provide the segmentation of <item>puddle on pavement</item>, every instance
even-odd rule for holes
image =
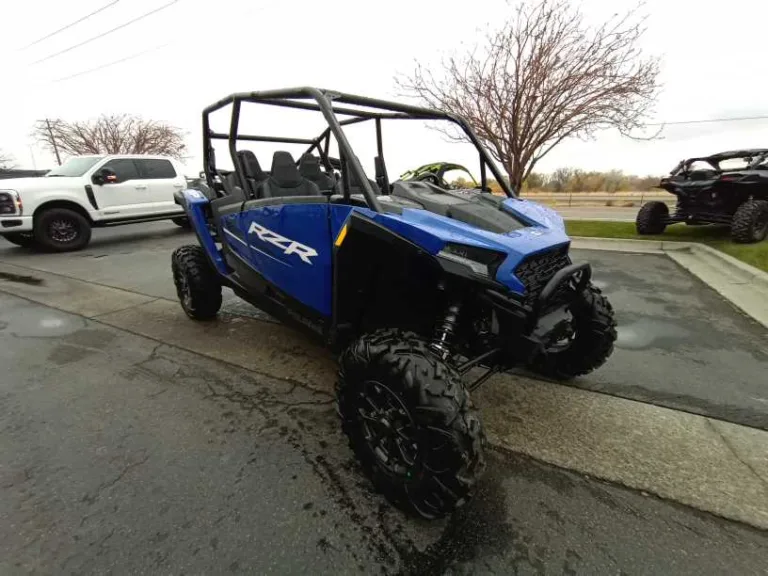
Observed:
[[[625,324],[620,324],[617,329],[618,335],[616,346],[620,348],[632,350],[640,350],[648,348],[661,341],[678,340],[686,340],[690,337],[691,332],[677,325],[656,320],[641,319],[637,321]]]
[[[0,330],[18,337],[58,337],[68,335],[82,329],[86,324],[86,319],[75,316],[69,315],[50,309],[19,307],[0,312]]]

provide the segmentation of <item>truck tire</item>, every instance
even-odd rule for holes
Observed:
[[[664,202],[658,201],[651,201],[644,204],[640,209],[636,218],[636,230],[639,235],[647,235],[662,234],[666,227],[666,219],[669,215],[669,208]]]
[[[393,504],[406,511],[428,519],[438,518],[452,512],[470,500],[474,493],[477,481],[485,469],[483,446],[485,438],[480,421],[458,373],[431,353],[426,342],[415,334],[394,329],[384,329],[361,337],[341,354],[336,390],[337,408],[350,446],[376,488]]]
[[[222,303],[222,286],[215,272],[210,265],[203,249],[196,245],[186,245],[175,249],[172,255],[172,270],[175,287],[183,310],[191,318],[197,320],[212,320],[217,315]]]
[[[753,243],[763,241],[768,235],[768,201],[762,200],[751,200],[742,204],[736,211],[732,220],[731,231],[732,240],[737,243]]]
[[[192,227],[191,223],[187,217],[180,217],[178,218],[172,218],[172,222],[178,226],[185,229],[191,229]]]
[[[48,208],[35,217],[33,234],[37,245],[44,250],[54,252],[64,252],[80,250],[87,246],[91,238],[91,226],[86,217],[74,210],[66,208]]]
[[[29,232],[19,232],[17,233],[5,234],[4,237],[7,241],[18,246],[26,248],[35,246],[35,239],[33,233]]]
[[[551,348],[535,358],[531,366],[534,371],[544,376],[558,380],[566,380],[592,372],[604,364],[612,353],[617,336],[615,315],[611,304],[596,286],[589,284],[570,307],[572,332],[570,339],[565,345]]]

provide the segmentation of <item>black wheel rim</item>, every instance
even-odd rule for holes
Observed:
[[[66,219],[58,219],[51,222],[49,226],[49,236],[54,242],[61,243],[68,243],[72,242],[78,238],[80,234],[79,226],[74,221]]]
[[[419,449],[417,438],[417,427],[409,411],[399,396],[386,386],[376,381],[366,381],[360,394],[358,413],[362,425],[364,437],[369,449],[382,469],[391,475],[406,479],[413,478],[418,459]]]

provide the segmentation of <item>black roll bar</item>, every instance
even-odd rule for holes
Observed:
[[[211,186],[215,175],[215,158],[212,142],[213,138],[227,140],[229,151],[239,179],[243,179],[237,157],[236,141],[292,143],[310,145],[309,152],[316,148],[320,151],[327,168],[330,164],[327,157],[331,134],[335,137],[344,163],[355,175],[370,209],[381,213],[381,206],[359,161],[348,141],[342,127],[371,119],[376,119],[378,152],[382,157],[381,132],[380,120],[387,119],[447,120],[459,126],[479,152],[481,167],[481,185],[484,189],[487,185],[486,167],[490,170],[504,192],[509,198],[514,196],[497,167],[468,124],[462,117],[437,110],[311,87],[239,93],[232,94],[205,108],[203,112],[203,150],[206,179]],[[321,112],[329,126],[317,138],[311,139],[248,135],[238,134],[241,104],[244,102]],[[210,114],[232,104],[229,134],[211,132],[209,118]],[[351,117],[340,121],[336,115]]]

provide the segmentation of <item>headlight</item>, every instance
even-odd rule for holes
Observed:
[[[14,190],[0,190],[0,215],[21,215],[23,210],[22,202],[19,194]]]
[[[486,277],[493,278],[499,265],[503,262],[506,256],[504,253],[499,252],[474,246],[452,243],[447,243],[436,256],[459,263],[467,267],[475,274]]]

